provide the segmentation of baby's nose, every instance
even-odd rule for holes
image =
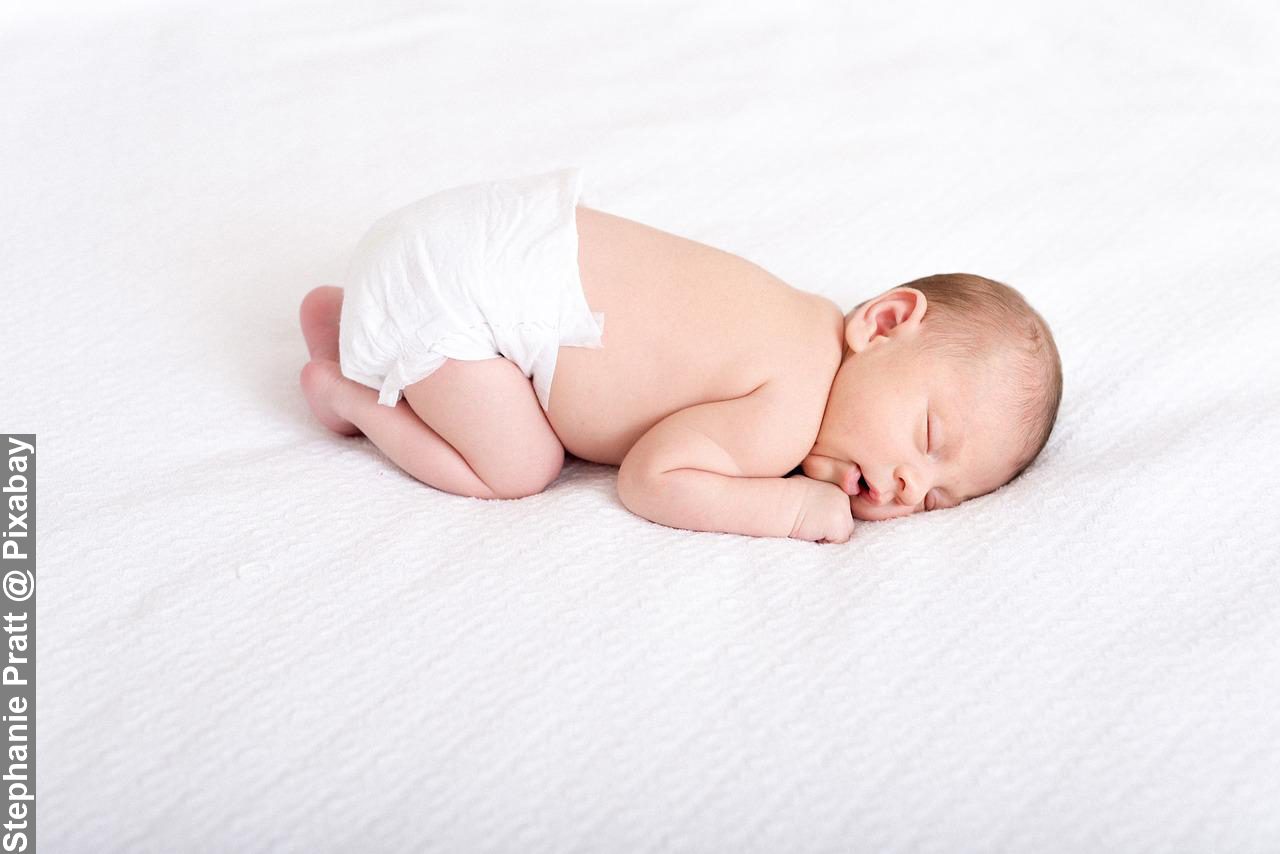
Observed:
[[[914,505],[919,503],[917,483],[918,479],[913,472],[903,467],[894,472],[894,484],[898,501],[905,505]]]

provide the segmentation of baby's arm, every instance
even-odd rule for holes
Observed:
[[[809,448],[794,447],[797,433],[785,423],[790,408],[766,383],[749,394],[739,398],[696,405],[673,413],[652,427],[634,445],[620,464],[617,487],[620,500],[630,511],[659,524],[691,530],[732,533],[764,537],[799,536],[805,519],[810,518],[807,535],[820,508],[829,517],[832,498],[806,478],[766,476],[766,472],[785,471]],[[812,537],[840,539],[839,532]]]

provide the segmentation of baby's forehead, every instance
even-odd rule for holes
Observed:
[[[1021,382],[1016,372],[998,365],[971,365],[962,360],[948,369],[935,372],[927,381],[931,408],[936,409],[938,416],[964,432],[965,436],[987,436],[990,443],[1005,449],[994,457],[1015,457],[1021,453],[1020,442],[1022,433],[1023,409],[1020,394]]]
[[[937,398],[941,404],[961,414],[969,414],[972,420],[980,421],[982,429],[1006,429],[1018,419],[1021,408],[1019,404],[1018,383],[1015,372],[990,369],[965,370],[961,369],[933,384],[931,396]]]
[[[1025,359],[1021,358],[1016,349],[995,344],[989,347],[973,348],[959,346],[946,348],[938,352],[932,372],[941,374],[947,384],[965,392],[973,397],[990,401],[1011,400],[1026,375]]]

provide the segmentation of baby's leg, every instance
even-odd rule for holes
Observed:
[[[459,453],[420,419],[403,398],[394,409],[377,403],[378,392],[343,377],[337,360],[337,339],[342,293],[339,288],[316,288],[304,300],[300,312],[303,329],[312,359],[303,369],[301,376],[302,388],[313,411],[326,427],[344,435],[363,433],[398,466],[417,479],[434,487],[457,495],[490,498],[498,497],[474,472]]]
[[[488,498],[498,497],[474,472],[459,453],[418,417],[404,398],[393,408],[379,404],[377,391],[343,377],[337,361],[313,360],[303,370],[302,383],[314,411],[327,410],[363,433],[393,462],[413,477],[435,488],[458,495]]]

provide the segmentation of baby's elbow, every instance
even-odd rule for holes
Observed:
[[[649,520],[655,521],[668,515],[665,511],[674,499],[670,489],[670,477],[646,467],[635,465],[620,467],[617,480],[616,489],[619,500],[630,512]]]
[[[627,467],[624,459],[624,465],[619,467],[616,485],[617,496],[624,507],[634,513],[644,515],[640,508],[652,492],[652,488],[649,484],[650,478],[646,476],[644,472],[637,471],[635,467]]]

